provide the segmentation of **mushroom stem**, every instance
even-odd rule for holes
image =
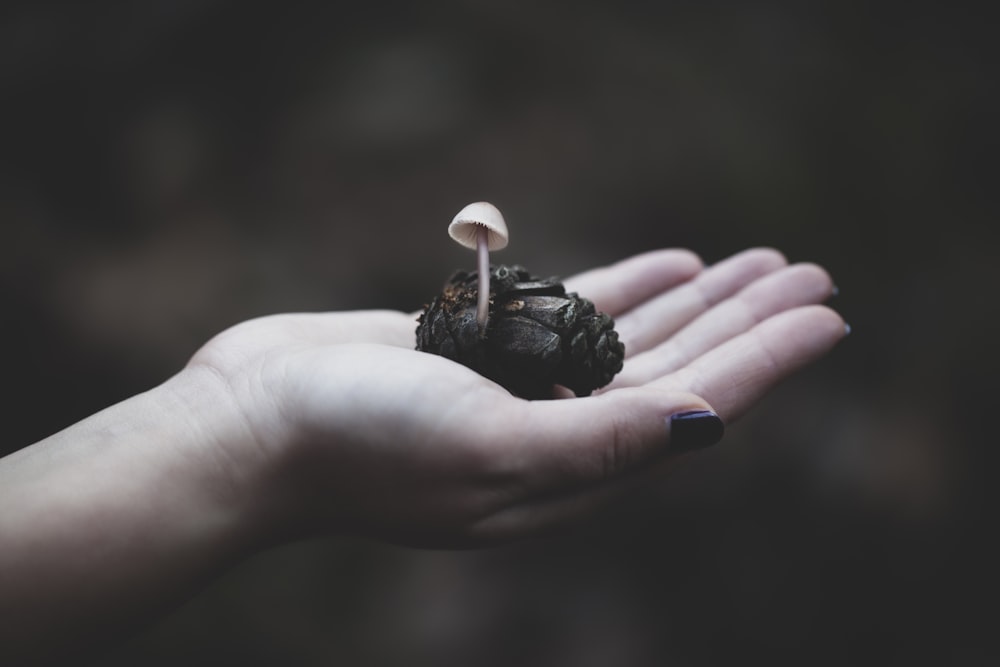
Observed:
[[[489,231],[485,225],[477,225],[478,287],[477,319],[480,335],[484,333],[486,326],[488,314],[490,281],[490,273],[488,251],[488,239]]]

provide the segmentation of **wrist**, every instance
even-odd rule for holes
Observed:
[[[210,502],[229,518],[234,536],[244,551],[257,550],[279,539],[288,508],[286,484],[287,437],[276,406],[273,415],[266,414],[237,389],[237,384],[208,366],[191,365],[151,391],[158,406],[170,416],[184,432],[178,439],[191,449],[187,457],[188,475]]]
[[[6,654],[43,655],[101,643],[137,623],[148,613],[179,602],[205,582],[266,543],[269,467],[254,445],[253,436],[226,381],[207,369],[188,369],[148,391],[116,404],[34,445],[0,459],[0,617],[12,619],[0,629],[0,663]]]

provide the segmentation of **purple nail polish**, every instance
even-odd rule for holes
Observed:
[[[724,432],[724,424],[716,413],[705,410],[679,413],[671,416],[669,420],[670,426],[670,452],[675,453],[686,452],[704,448],[717,443],[722,439]]]

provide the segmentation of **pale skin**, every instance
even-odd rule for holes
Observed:
[[[680,250],[654,251],[570,278],[566,283],[614,317],[627,351],[625,367],[612,384],[590,397],[530,402],[515,398],[486,379],[451,361],[413,350],[415,314],[387,311],[279,315],[243,322],[212,339],[174,378],[0,460],[0,662],[53,659],[59,655],[99,650],[188,597],[234,563],[266,547],[313,535],[357,534],[408,546],[447,548],[490,545],[543,534],[583,518],[639,485],[669,483],[667,472],[685,456],[670,453],[670,415],[693,410],[714,410],[728,425],[756,403],[774,384],[830,351],[846,332],[841,316],[822,304],[834,290],[826,271],[811,264],[790,265],[777,251],[755,248],[706,268],[694,254]]]

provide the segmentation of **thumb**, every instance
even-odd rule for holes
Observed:
[[[523,449],[518,458],[523,464],[524,481],[532,491],[556,491],[561,487],[587,485],[610,481],[649,466],[654,462],[715,444],[723,437],[724,423],[705,400],[693,394],[647,387],[615,390],[598,396],[576,399],[534,402],[527,404],[528,415],[514,428],[520,432],[516,440]]]
[[[670,458],[719,442],[724,430],[722,421],[705,401],[696,395],[647,386],[617,390],[594,397],[524,403],[526,413],[505,429],[514,442],[510,450],[514,455],[517,491],[476,525],[475,534],[482,540],[503,540],[543,533],[554,527],[586,516],[638,485],[672,467]]]

